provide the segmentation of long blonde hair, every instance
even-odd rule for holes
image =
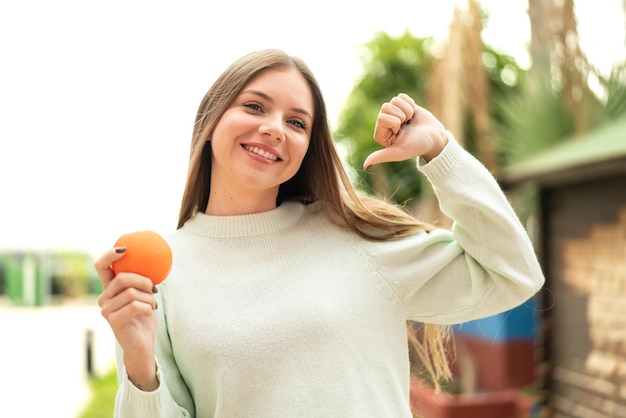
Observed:
[[[331,219],[337,219],[356,233],[368,239],[385,240],[397,238],[421,231],[431,231],[433,227],[417,220],[402,209],[383,200],[358,194],[352,185],[333,141],[324,100],[318,83],[310,69],[302,60],[275,49],[268,49],[250,53],[237,60],[221,74],[203,98],[197,112],[193,131],[187,180],[182,200],[178,223],[178,229],[197,212],[204,212],[207,207],[210,185],[212,150],[208,141],[221,117],[246,84],[262,71],[272,68],[283,67],[296,68],[306,80],[312,92],[314,104],[314,116],[309,147],[300,168],[292,178],[280,186],[277,205],[284,201],[298,201],[305,204],[319,202]],[[434,381],[449,377],[449,370],[446,355],[446,346],[449,332],[447,327],[425,324],[422,338],[417,339],[413,332],[409,332],[409,340],[415,345],[414,350],[423,366]]]

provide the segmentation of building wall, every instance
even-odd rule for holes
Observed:
[[[550,406],[555,417],[605,418],[614,417],[626,417],[626,176],[542,190],[542,207],[545,266],[547,281],[544,297],[544,328],[546,332],[545,349]]]

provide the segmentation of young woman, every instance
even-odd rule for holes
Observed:
[[[432,184],[444,212],[455,221],[451,230],[431,228],[384,201],[359,196],[350,184],[332,140],[323,98],[314,76],[302,61],[277,50],[262,50],[243,57],[231,65],[212,86],[199,106],[192,141],[189,171],[177,230],[167,237],[175,260],[169,278],[155,289],[148,278],[126,272],[114,276],[109,265],[124,254],[124,248],[109,249],[95,264],[105,288],[98,301],[119,343],[116,417],[410,417],[407,320],[428,324],[420,352],[435,378],[447,371],[442,342],[448,325],[508,311],[534,295],[543,284],[543,275],[527,235],[492,175],[464,149],[434,116],[403,93],[381,106],[373,138],[384,147],[367,158],[363,166],[416,158],[419,168]]]

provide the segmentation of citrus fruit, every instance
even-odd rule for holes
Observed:
[[[121,272],[129,272],[138,274],[149,278],[155,285],[160,283],[166,278],[170,271],[172,264],[172,251],[165,239],[155,232],[148,230],[129,232],[123,235],[115,242],[114,247],[126,247],[125,254],[119,259],[113,262],[111,266],[116,275]]]

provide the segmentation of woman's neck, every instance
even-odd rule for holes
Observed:
[[[277,192],[260,191],[262,192],[249,191],[245,193],[238,194],[231,191],[224,193],[212,190],[210,194],[205,212],[207,215],[220,216],[225,216],[242,215],[265,212],[276,208],[276,204]]]

